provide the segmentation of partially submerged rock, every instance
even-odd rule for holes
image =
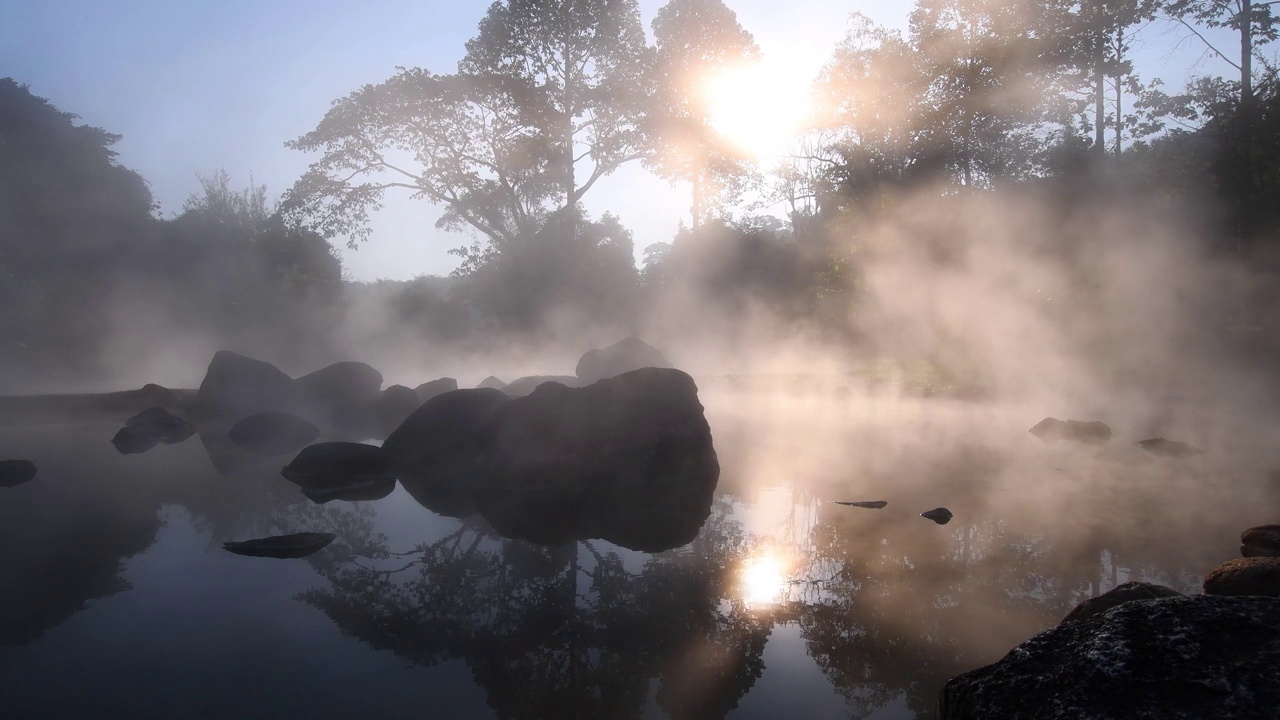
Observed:
[[[32,481],[37,473],[37,468],[33,462],[25,459],[11,459],[0,461],[0,487],[10,488]]]
[[[941,720],[971,720],[997,718],[1036,718],[1040,720],[1079,720],[1085,718],[1121,718],[1139,720],[1189,720],[1275,717],[1280,701],[1280,603],[1274,598],[1193,596],[1131,601],[1082,621],[1064,623],[1021,644],[995,664],[960,675],[947,682],[938,698]]]
[[[331,533],[297,533],[242,541],[224,542],[224,549],[235,554],[257,557],[286,558],[300,558],[313,554],[326,546],[337,537]]]
[[[1109,441],[1112,435],[1112,430],[1107,424],[1100,421],[1087,421],[1068,420],[1064,421],[1049,417],[1032,427],[1029,432],[1045,442],[1056,442],[1064,440],[1091,445],[1101,445]]]
[[[671,368],[672,364],[659,350],[635,337],[628,337],[605,348],[590,350],[581,357],[576,367],[576,377],[585,385],[635,370],[648,367],[661,368]]]
[[[249,416],[237,422],[229,429],[228,437],[237,445],[257,453],[270,455],[295,453],[316,439],[320,431],[316,426],[304,419],[292,414],[280,411],[267,411]]]
[[[1280,557],[1247,557],[1230,560],[1217,567],[1206,576],[1203,583],[1204,593],[1211,595],[1240,596],[1252,595],[1280,597]]]
[[[414,389],[419,400],[419,404],[444,393],[453,391],[458,389],[457,379],[446,377],[424,383]]]
[[[356,484],[374,480],[395,479],[387,456],[381,447],[372,445],[348,442],[324,442],[306,447],[280,472],[285,478],[306,488],[317,488]]]
[[[1280,556],[1280,525],[1265,525],[1247,529],[1241,534],[1242,555],[1246,557],[1256,557],[1260,556],[1273,557]]]
[[[481,514],[504,536],[555,545],[577,539],[600,538],[634,550],[659,551],[691,542],[708,516],[720,468],[693,378],[676,369],[644,368],[577,389],[555,383],[543,384],[528,396],[501,405],[497,411],[492,441],[483,455]]]
[[[1082,601],[1063,618],[1062,623],[1084,620],[1104,612],[1124,603],[1136,600],[1147,600],[1160,598],[1181,596],[1181,593],[1162,585],[1138,581],[1130,581],[1122,584],[1105,593]]]
[[[499,408],[512,400],[501,392],[493,389],[463,389],[437,396],[422,404],[384,441],[382,449],[406,490],[421,504],[435,512],[454,517],[467,517],[478,512],[477,496],[482,457],[493,438],[493,422]]]
[[[854,502],[838,501],[833,501],[834,504],[855,507],[873,509],[882,509],[888,505],[888,501],[858,501]]]
[[[147,451],[159,444],[174,444],[184,442],[196,432],[196,427],[185,419],[172,414],[161,407],[152,407],[129,418],[113,438],[111,442],[121,454],[135,454]]]
[[[540,386],[546,383],[553,382],[572,388],[582,385],[581,381],[576,377],[572,376],[526,376],[518,379],[502,387],[501,391],[510,397],[523,397],[531,393]]]
[[[189,412],[192,417],[204,419],[221,418],[232,420],[267,410],[296,410],[299,398],[298,390],[289,376],[269,363],[246,357],[230,351],[222,350],[215,353]]]
[[[937,508],[919,514],[925,518],[931,520],[940,525],[944,525],[950,522],[954,515],[946,508]]]
[[[1176,459],[1184,459],[1205,453],[1204,451],[1185,442],[1170,440],[1160,437],[1139,441],[1133,444],[1157,456]]]

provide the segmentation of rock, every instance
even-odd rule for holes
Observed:
[[[184,442],[196,432],[196,427],[185,419],[172,414],[161,407],[152,407],[129,418],[113,438],[111,442],[121,454],[135,454],[144,452],[159,444],[174,444]]]
[[[297,533],[235,542],[224,542],[224,549],[236,554],[257,557],[286,558],[300,558],[313,554],[328,545],[336,536],[331,533]]]
[[[526,376],[518,379],[504,386],[501,391],[510,397],[523,397],[530,394],[538,387],[545,383],[554,382],[572,388],[580,387],[583,383],[576,377],[572,376]]]
[[[1181,593],[1162,585],[1137,581],[1132,581],[1120,585],[1107,592],[1081,602],[1063,618],[1062,623],[1084,620],[1106,611],[1121,604],[1135,600],[1144,600],[1168,597],[1179,597]]]
[[[387,457],[382,448],[372,445],[347,442],[324,442],[306,447],[280,472],[285,478],[300,485],[305,489],[328,488],[358,484],[377,479],[395,478]]]
[[[1280,557],[1247,557],[1227,561],[1209,573],[1204,579],[1203,590],[1207,595],[1234,596],[1260,595],[1265,596],[1280,597]]]
[[[492,441],[484,454],[480,503],[481,513],[497,531],[507,537],[554,546],[577,539],[599,538],[635,550],[656,552],[691,542],[708,516],[720,469],[694,379],[679,370],[644,368],[577,389],[557,383],[544,383],[529,395],[498,406]]]
[[[1205,451],[1183,442],[1169,440],[1162,438],[1153,438],[1146,440],[1135,442],[1134,445],[1158,456],[1177,459],[1183,459],[1201,454]]]
[[[237,422],[229,429],[228,437],[237,445],[257,453],[270,455],[295,453],[316,439],[320,431],[315,425],[300,417],[281,411],[268,411],[249,416]]]
[[[362,410],[372,407],[380,397],[383,378],[380,372],[365,363],[350,361],[336,363],[296,379],[293,383],[308,418],[341,430],[356,430],[366,428],[369,418]]]
[[[671,364],[660,351],[635,337],[629,337],[605,348],[590,350],[581,357],[576,366],[576,375],[583,385],[588,385],[602,379],[613,377],[634,370],[648,367],[661,368],[672,368]]]
[[[396,480],[392,478],[376,478],[341,484],[320,484],[302,488],[303,495],[317,504],[324,504],[333,500],[353,501],[372,501],[384,498],[391,494],[396,486]]]
[[[0,487],[10,488],[32,481],[37,473],[37,469],[34,463],[28,460],[19,459],[0,460]]]
[[[268,410],[296,410],[299,397],[298,392],[291,378],[271,364],[224,350],[216,353],[208,369],[189,412],[192,417],[207,419],[211,418],[238,419],[247,415]]]
[[[383,391],[377,404],[376,411],[380,430],[379,435],[385,437],[397,427],[423,403],[417,391],[402,385],[393,385]]]
[[[416,394],[419,399],[419,404],[444,393],[453,391],[458,389],[457,381],[453,378],[446,377],[420,384],[415,390]]]
[[[1005,718],[1036,718],[1040,720],[1078,720],[1089,718],[1164,720],[1275,718],[1280,702],[1280,606],[1280,601],[1272,598],[1192,596],[1127,602],[1109,611],[1078,622],[1066,622],[1019,645],[999,662],[961,675],[948,681],[939,696],[939,717],[945,720]]]
[[[1060,420],[1050,417],[1043,420],[1028,431],[1045,442],[1055,442],[1065,440],[1092,445],[1101,445],[1109,441],[1112,435],[1112,430],[1106,423],[1095,421]]]
[[[1262,556],[1276,557],[1280,555],[1280,525],[1267,525],[1250,528],[1241,534],[1242,553],[1245,557]]]
[[[882,509],[888,505],[888,501],[861,501],[853,502],[833,501],[835,504],[847,506],[874,509]]]
[[[486,389],[484,388],[501,390],[507,384],[500,379],[494,376],[488,376],[477,385],[477,388]]]
[[[954,515],[947,508],[937,508],[932,510],[921,513],[921,517],[929,519],[940,525],[944,525],[950,522]]]
[[[498,409],[511,399],[496,389],[465,389],[439,395],[422,404],[384,441],[382,448],[403,486],[420,504],[437,513],[454,517],[467,517],[478,512],[476,492],[481,457],[492,440],[492,425]]]

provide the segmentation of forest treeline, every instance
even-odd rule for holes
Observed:
[[[161,219],[146,180],[120,164],[111,146],[120,138],[50,104],[16,79],[0,79],[0,371],[11,386],[100,372],[111,340],[121,327],[154,327],[158,345],[129,351],[158,353],[167,328],[177,327],[285,363],[337,353],[338,337],[471,345],[537,334],[553,320],[629,332],[650,330],[660,313],[667,333],[719,332],[764,313],[780,322],[856,343],[861,279],[875,263],[885,220],[932,197],[940,213],[963,217],[966,202],[1038,202],[1056,213],[1087,217],[1094,207],[1123,202],[1196,221],[1182,228],[1214,252],[1269,278],[1280,272],[1275,241],[1280,210],[1280,95],[1269,47],[1280,29],[1271,3],[1231,0],[917,0],[904,31],[886,29],[857,14],[816,80],[807,123],[780,162],[761,163],[716,130],[701,87],[709,74],[760,58],[752,35],[721,0],[671,0],[657,12],[647,36],[636,0],[497,0],[488,10],[453,73],[408,67],[337,100],[313,130],[286,143],[314,161],[276,205],[259,185],[236,189],[223,171],[210,173],[176,216]],[[347,282],[330,242],[372,242],[369,217],[397,192],[439,207],[439,228],[465,231],[456,273],[404,283]],[[613,215],[592,216],[583,205],[602,179],[630,162],[691,188],[692,205],[677,237],[645,248],[639,268],[631,232]],[[1133,57],[1137,34],[1155,22],[1175,27],[1235,70],[1232,75],[1195,77],[1179,91],[1141,73]],[[1049,239],[1065,254],[1087,223]],[[945,255],[946,237],[919,238]],[[1208,44],[1230,34],[1230,48]]]

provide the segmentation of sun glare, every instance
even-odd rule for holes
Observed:
[[[783,563],[775,554],[764,554],[748,560],[743,568],[741,576],[742,599],[750,606],[770,605],[778,601],[785,591],[787,584],[786,572]]]
[[[723,70],[705,79],[704,93],[711,126],[740,151],[758,159],[781,154],[802,123],[809,105],[808,77],[806,73],[779,60],[767,60]]]

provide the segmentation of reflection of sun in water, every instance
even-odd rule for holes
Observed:
[[[789,141],[798,131],[808,109],[810,79],[805,71],[780,61],[767,60],[722,70],[704,80],[704,96],[711,126],[740,151],[757,158],[781,154]]]
[[[780,558],[771,552],[748,559],[741,572],[742,599],[750,606],[767,605],[777,602],[782,596],[787,586],[786,570]]]

